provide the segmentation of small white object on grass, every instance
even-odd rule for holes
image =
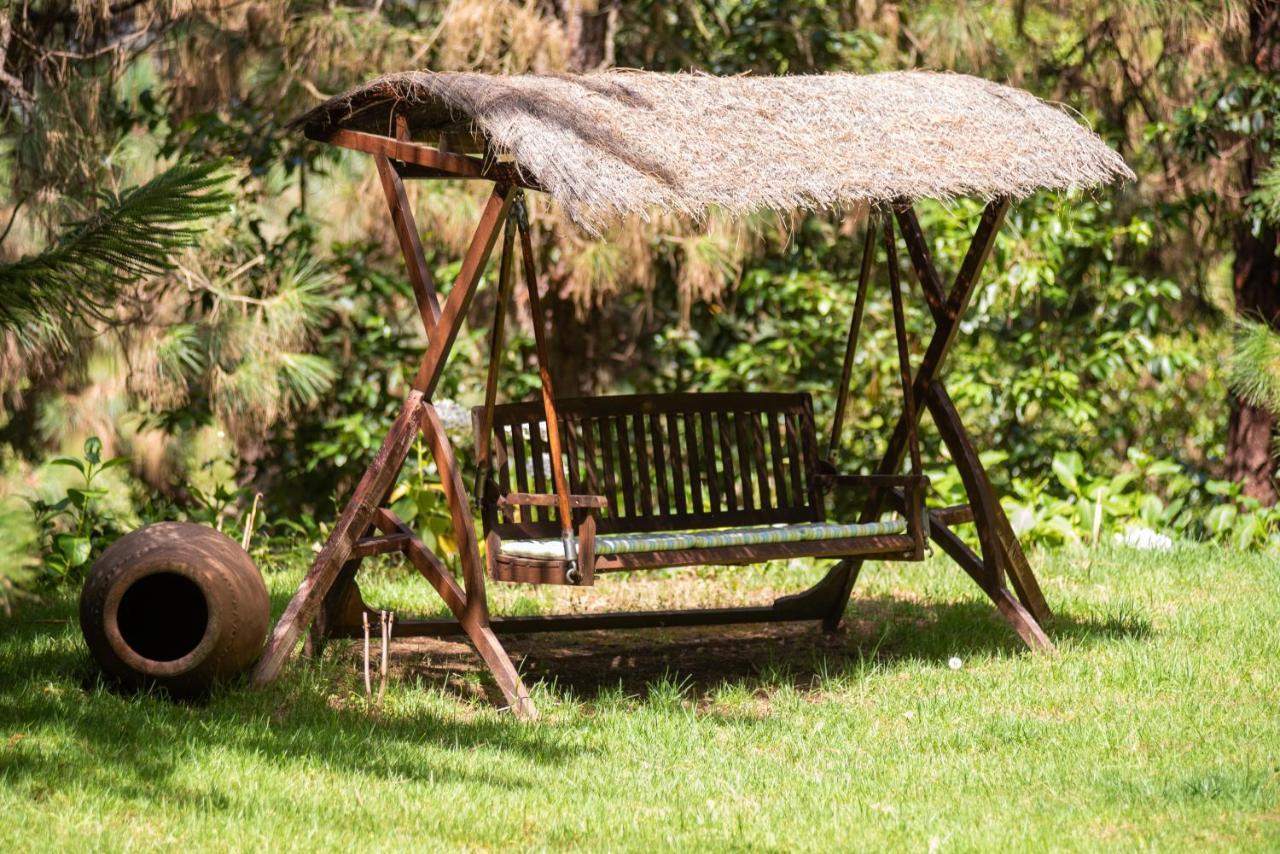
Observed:
[[[1124,534],[1116,533],[1114,537],[1115,541],[1139,550],[1170,551],[1173,547],[1172,539],[1149,528],[1141,526],[1127,526]]]
[[[961,669],[963,663],[960,657],[953,656],[949,659],[948,664],[951,670],[957,670]]]

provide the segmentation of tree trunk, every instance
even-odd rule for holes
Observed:
[[[602,307],[593,306],[584,313],[563,292],[566,277],[552,267],[547,270],[548,291],[542,301],[546,316],[538,321],[549,323],[549,367],[558,396],[590,395],[594,392],[599,374],[596,349],[600,345],[608,346],[607,324]],[[556,0],[553,10],[564,26],[569,48],[569,72],[593,71],[612,65],[614,60],[614,35],[617,13],[616,0]]]
[[[1238,226],[1235,238],[1234,281],[1236,312],[1238,317],[1264,320],[1280,333],[1280,234],[1274,226],[1265,226],[1255,234],[1247,220]],[[1271,452],[1272,437],[1277,426],[1274,416],[1263,408],[1252,406],[1232,393],[1230,403],[1226,459],[1229,478],[1243,485],[1244,494],[1270,505],[1277,501],[1276,477],[1277,463]],[[1265,76],[1280,74],[1280,0],[1255,0],[1250,9],[1250,33],[1246,63]],[[1257,179],[1268,167],[1268,156],[1256,142],[1250,142],[1242,170],[1242,185],[1246,193],[1251,192]]]
[[[587,72],[611,66],[614,61],[614,31],[616,26],[617,12],[616,0],[557,0],[556,10],[564,25],[569,47],[569,70],[575,72]]]

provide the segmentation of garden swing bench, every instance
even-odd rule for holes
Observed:
[[[518,77],[414,72],[382,77],[322,104],[297,122],[309,138],[372,155],[429,342],[402,410],[277,625],[253,677],[258,685],[275,679],[309,625],[313,642],[359,635],[367,613],[355,578],[363,557],[403,552],[442,598],[454,617],[396,621],[399,636],[468,636],[516,714],[537,713],[498,634],[804,620],[837,626],[864,560],[921,560],[931,539],[972,577],[1023,641],[1035,650],[1053,648],[1041,627],[1051,612],[942,380],[941,370],[1012,199],[1039,190],[1094,186],[1133,176],[1120,157],[1072,118],[1026,93],[967,76],[918,72],[781,78],[726,78],[634,72]],[[810,397],[803,393],[693,393],[557,398],[552,384],[524,192],[548,192],[585,231],[596,232],[614,219],[660,209],[695,215],[714,207],[728,213],[865,204],[871,206],[830,437],[820,449]],[[672,566],[744,564],[799,556],[838,561],[817,585],[764,606],[666,611],[489,617],[484,580],[592,586],[598,573]],[[903,406],[874,475],[843,474],[835,464],[876,251],[877,229],[885,252]],[[502,238],[484,403],[473,411],[479,469],[474,484],[485,547],[482,560],[467,486],[431,398],[498,238]],[[404,188],[405,179],[482,179],[494,185],[447,299],[438,298]],[[460,551],[462,583],[385,504],[414,439],[421,432],[434,456]],[[911,205],[914,199],[977,195],[989,200],[952,284],[945,287]],[[531,309],[541,386],[540,401],[497,403],[497,374],[518,256]],[[961,477],[968,503],[953,507],[929,508],[916,429],[927,409]],[[935,327],[917,366],[911,364],[894,230],[899,234]],[[857,518],[827,521],[826,498],[851,489],[863,498]],[[974,551],[952,529],[973,522],[980,550]]]

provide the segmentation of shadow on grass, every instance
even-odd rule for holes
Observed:
[[[199,778],[210,754],[224,754],[217,767],[232,767],[268,756],[282,779],[321,768],[359,783],[360,778],[442,782],[457,781],[514,789],[527,787],[527,776],[503,771],[512,763],[479,762],[463,767],[443,759],[441,751],[489,749],[516,759],[515,765],[561,765],[585,749],[548,727],[529,727],[509,716],[461,715],[444,703],[439,713],[428,705],[383,712],[342,686],[352,684],[351,672],[328,662],[294,668],[279,685],[252,691],[243,683],[225,686],[202,702],[177,703],[160,694],[115,692],[98,676],[67,605],[34,608],[15,619],[0,621],[0,782],[40,798],[68,788],[110,791],[117,797],[216,808],[228,807],[224,788]]]
[[[825,681],[853,678],[873,667],[893,667],[905,661],[944,664],[953,656],[963,658],[1031,654],[990,604],[977,601],[928,603],[883,597],[855,599],[837,633],[824,633],[813,623],[581,632],[550,635],[504,636],[503,643],[528,683],[542,682],[569,698],[589,701],[614,692],[647,699],[655,690],[668,694],[673,683],[697,700],[734,685],[752,690],[785,684],[808,691]],[[398,675],[437,685],[464,699],[494,702],[499,696],[471,647],[460,642],[416,639],[394,643],[392,656]],[[1147,638],[1151,624],[1136,618],[1095,618],[1068,613],[1057,616],[1047,631],[1056,643],[1077,647],[1119,638]]]
[[[214,809],[232,809],[234,794],[195,773],[215,752],[227,756],[219,768],[268,757],[282,779],[321,768],[354,780],[454,781],[516,790],[529,786],[527,774],[504,772],[503,754],[522,763],[557,767],[590,749],[555,726],[528,726],[508,716],[474,715],[447,705],[380,712],[355,695],[359,667],[357,646],[335,644],[320,662],[292,668],[281,683],[263,691],[230,685],[202,704],[176,704],[154,695],[126,696],[112,692],[95,676],[68,601],[0,622],[0,780],[38,799],[72,786],[109,790],[119,797]],[[704,701],[724,688],[759,694],[785,686],[813,692],[834,680],[854,680],[871,671],[922,662],[941,664],[953,655],[965,658],[1029,654],[988,604],[976,601],[927,603],[884,596],[854,600],[840,631],[826,635],[812,623],[509,637],[504,642],[530,683],[541,682],[568,700],[592,701],[620,694],[657,702],[679,699]],[[468,644],[414,639],[393,644],[394,679],[402,696],[416,682],[486,706],[497,698],[491,681]],[[1056,642],[1073,648],[1150,635],[1150,624],[1135,618],[1096,618],[1063,613],[1048,630]],[[460,750],[493,751],[495,761],[458,764],[442,756]],[[40,748],[23,748],[24,737],[40,735]]]

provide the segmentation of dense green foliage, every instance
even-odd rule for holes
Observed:
[[[0,627],[0,846],[7,850],[150,848],[288,850],[352,848],[691,850],[696,849],[1171,849],[1274,850],[1280,841],[1275,815],[1280,744],[1280,602],[1275,561],[1197,545],[1159,555],[1117,548],[1060,550],[1036,562],[1056,611],[1057,656],[1027,656],[971,583],[949,563],[876,565],[863,574],[848,633],[829,640],[805,627],[767,635],[721,628],[707,635],[645,633],[577,645],[524,639],[513,651],[546,680],[532,689],[545,719],[530,726],[493,710],[475,674],[449,675],[467,659],[443,647],[397,646],[384,702],[365,700],[356,644],[336,643],[315,666],[294,669],[267,691],[225,690],[204,705],[177,705],[151,695],[124,697],[97,686],[75,625],[71,592]],[[737,569],[731,593],[724,574],[679,573],[661,584],[669,596],[753,601],[812,579],[814,568]],[[421,608],[421,585],[389,571],[366,580],[370,595],[397,608]],[[266,563],[274,601],[281,607],[305,563]],[[627,581],[591,592],[624,607],[637,586]],[[528,608],[525,589],[509,587],[497,594],[501,610]]]

